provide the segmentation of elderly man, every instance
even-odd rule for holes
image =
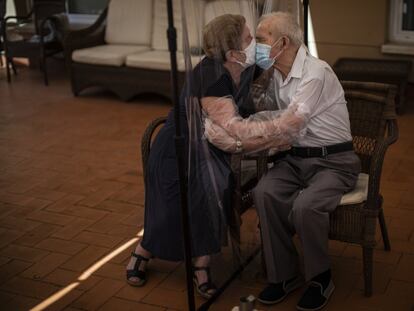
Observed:
[[[303,284],[303,278],[300,276],[298,254],[291,237],[297,232],[303,248],[305,277],[309,285],[297,305],[298,310],[318,310],[326,304],[334,289],[334,285],[332,281],[328,251],[329,213],[334,211],[343,194],[354,187],[360,168],[359,159],[353,151],[348,112],[343,90],[336,76],[327,63],[311,56],[302,42],[302,33],[299,26],[291,15],[279,12],[266,15],[260,20],[256,34],[256,64],[265,70],[273,68],[276,96],[280,109],[295,106],[297,121],[302,123],[302,130],[293,136],[285,127],[286,137],[290,137],[292,148],[277,159],[274,165],[260,181],[253,192],[254,201],[260,217],[264,252],[269,284],[259,295],[259,301],[266,304],[273,304],[282,301],[289,293]]]

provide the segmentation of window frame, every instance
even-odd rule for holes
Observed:
[[[402,15],[403,5],[403,0],[390,0],[390,16],[389,31],[390,41],[399,43],[403,43],[414,44],[414,31],[407,31],[402,29],[402,21],[403,13]]]

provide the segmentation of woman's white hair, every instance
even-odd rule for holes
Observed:
[[[271,12],[273,13],[266,14],[261,17],[258,24],[264,23],[268,23],[269,27],[269,31],[274,38],[277,39],[282,36],[287,36],[291,40],[293,45],[300,46],[303,42],[303,33],[300,26],[292,14],[285,12]]]

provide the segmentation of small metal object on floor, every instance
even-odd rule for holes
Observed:
[[[256,298],[252,295],[248,295],[250,296],[245,296],[240,298],[239,306],[236,306],[232,308],[232,311],[260,311],[254,308],[256,300]]]

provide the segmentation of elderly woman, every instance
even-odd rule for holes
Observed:
[[[207,144],[208,156],[202,155],[196,164],[192,158],[189,165],[196,165],[190,168],[188,185],[189,201],[189,215],[191,224],[192,246],[192,254],[194,258],[194,283],[199,294],[207,299],[216,291],[209,272],[210,255],[220,252],[221,236],[212,232],[219,231],[215,216],[220,217],[214,210],[226,209],[230,206],[231,190],[231,172],[229,162],[230,153],[276,147],[280,142],[269,144],[269,138],[277,132],[278,123],[271,118],[264,122],[246,122],[254,120],[240,118],[248,116],[247,100],[254,69],[251,65],[255,64],[255,42],[246,24],[245,18],[239,15],[226,14],[216,18],[206,25],[203,32],[203,48],[206,55],[191,73],[191,84],[184,87],[180,100],[182,107],[181,124],[188,124],[189,114],[201,108],[206,119],[206,135],[213,144]],[[147,280],[145,271],[148,260],[152,257],[173,261],[183,260],[184,256],[180,212],[179,186],[174,143],[174,119],[171,111],[164,127],[160,131],[153,143],[147,167],[144,236],[133,253],[127,267],[127,282],[134,286],[142,286]],[[185,138],[188,142],[192,126],[183,126]],[[204,119],[200,117],[195,121],[201,123]],[[197,124],[196,128],[203,130],[203,126]],[[207,164],[207,158],[215,160]],[[216,177],[208,176],[213,171]],[[208,180],[215,179],[210,185]]]

